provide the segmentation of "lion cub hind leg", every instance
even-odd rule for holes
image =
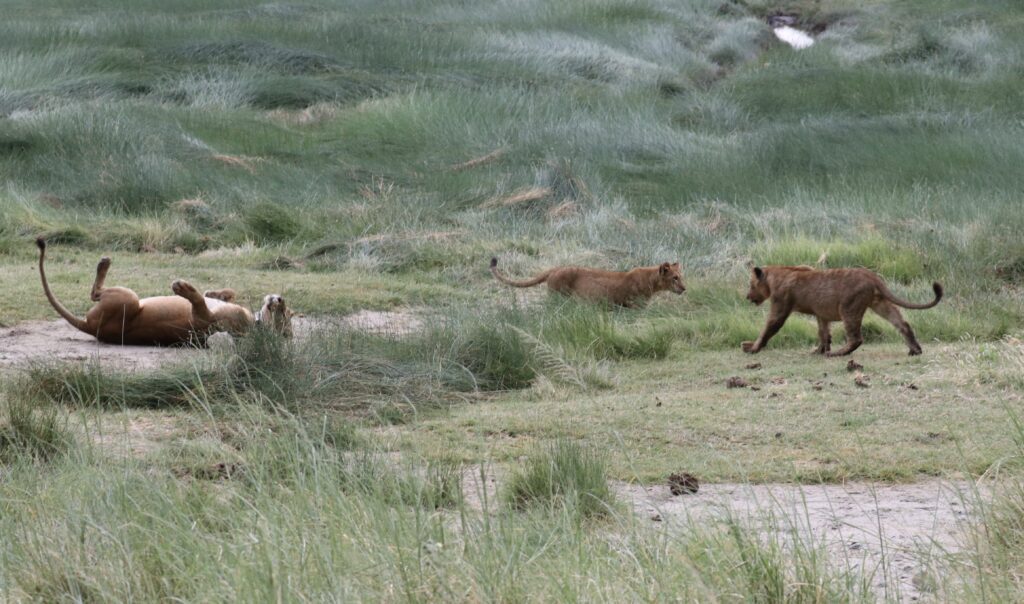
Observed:
[[[103,290],[104,282],[111,264],[111,259],[108,257],[102,257],[97,266],[96,277],[91,289],[90,297],[92,301],[96,302],[100,301],[101,295]]]
[[[192,309],[193,319],[206,323],[199,328],[205,327],[214,322],[214,318],[207,305],[205,299],[194,286],[183,280],[175,280],[171,286],[172,291],[177,295],[187,299],[192,305]]]
[[[908,347],[910,356],[914,356],[922,354],[922,349],[911,327],[904,319],[898,307],[890,302],[883,300],[871,306],[873,311],[888,321],[899,331]]]
[[[125,326],[133,320],[140,311],[140,303],[138,295],[132,290],[124,287],[111,287],[107,288],[101,288],[98,295],[95,299],[98,303],[86,314],[86,320],[93,334],[97,331],[105,333],[109,331],[119,333],[123,332]],[[119,342],[121,338],[109,339],[99,338],[105,341]]]
[[[865,309],[858,310],[854,309],[845,309],[841,312],[846,336],[846,342],[844,346],[838,350],[825,353],[826,357],[833,357],[849,355],[857,349],[863,343],[863,339],[861,330]]]

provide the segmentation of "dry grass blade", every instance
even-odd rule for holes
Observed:
[[[449,166],[449,170],[456,172],[471,169],[500,160],[506,153],[506,149],[500,148],[485,155],[460,163]]]
[[[528,204],[546,199],[552,195],[552,189],[548,187],[528,187],[517,191],[507,196],[493,198],[483,203],[480,207],[485,209],[516,206]]]

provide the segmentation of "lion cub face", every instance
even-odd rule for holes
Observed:
[[[285,337],[292,338],[292,333],[291,318],[294,313],[286,307],[285,301],[283,297],[277,294],[269,294],[264,297],[263,305],[258,314],[258,321]]]
[[[660,289],[665,290],[669,290],[677,294],[683,294],[686,290],[682,277],[680,266],[678,262],[671,264],[665,261],[659,268]]]
[[[760,267],[754,267],[751,274],[750,289],[745,297],[755,305],[760,305],[771,296],[771,291],[764,273]]]

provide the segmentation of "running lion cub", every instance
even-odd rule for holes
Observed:
[[[862,344],[861,328],[864,315],[869,308],[895,326],[909,346],[909,355],[920,355],[922,350],[910,326],[903,318],[898,307],[910,309],[925,309],[937,306],[943,295],[943,287],[938,283],[933,283],[934,300],[924,304],[914,304],[897,298],[875,272],[862,268],[816,270],[806,266],[770,266],[753,268],[747,299],[757,305],[771,299],[771,307],[766,325],[756,341],[742,343],[743,352],[756,353],[763,349],[771,337],[777,333],[792,312],[813,315],[817,318],[819,333],[819,345],[815,352],[831,357],[850,354]],[[846,334],[846,344],[836,352],[831,351],[830,321],[843,321]]]
[[[546,282],[549,290],[567,295],[573,295],[594,302],[605,302],[625,307],[634,307],[649,300],[656,292],[669,291],[682,295],[685,291],[679,264],[665,262],[658,266],[640,267],[624,272],[569,266],[550,269],[531,279],[519,281],[510,279],[500,274],[497,268],[497,258],[491,258],[490,271],[498,281],[514,287],[530,287]]]

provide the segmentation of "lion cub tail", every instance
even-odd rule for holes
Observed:
[[[69,324],[83,332],[88,333],[86,321],[75,316],[58,301],[52,292],[48,284],[44,269],[44,264],[46,245],[44,237],[38,237],[36,242],[40,252],[39,257],[39,270],[45,295],[53,307]]]
[[[937,282],[933,282],[933,289],[935,296],[934,300],[928,303],[920,304],[916,304],[897,298],[888,288],[883,285],[881,292],[883,296],[889,301],[901,307],[908,309],[927,309],[936,306],[942,298],[944,293],[943,287]]]
[[[498,261],[496,257],[492,257],[490,264],[490,271],[497,280],[508,285],[516,287],[531,287],[544,282],[548,279],[552,270],[546,271],[531,279],[521,281],[511,280],[504,276],[498,271],[497,266]]]

